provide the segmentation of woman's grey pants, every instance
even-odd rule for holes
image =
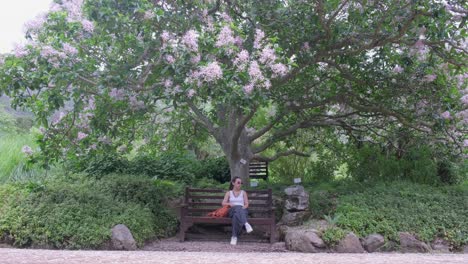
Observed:
[[[249,210],[245,209],[241,206],[234,206],[230,208],[229,212],[229,216],[232,220],[232,236],[235,237],[239,237],[241,233],[243,227],[247,221],[248,211]]]

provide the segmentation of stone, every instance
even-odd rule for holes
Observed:
[[[280,224],[276,226],[277,233],[277,237],[278,241],[284,241],[285,237],[285,236],[289,230],[291,228],[286,225],[282,225]]]
[[[310,212],[308,211],[303,211],[293,212],[285,211],[279,223],[290,226],[295,226],[302,225],[304,221],[310,217]]]
[[[392,241],[386,241],[381,247],[377,249],[377,252],[391,252],[398,251],[399,247],[399,246],[396,242]]]
[[[461,252],[465,254],[468,254],[468,245],[465,245],[462,249],[462,251]]]
[[[372,234],[363,239],[362,244],[365,250],[370,253],[377,251],[379,248],[385,244],[385,240],[383,236],[379,234]]]
[[[115,250],[135,250],[137,249],[136,242],[133,237],[131,232],[130,231],[126,226],[122,224],[118,224],[112,228],[111,243],[111,248]]]
[[[355,234],[351,232],[346,235],[344,239],[341,240],[335,248],[336,253],[364,253],[365,251],[361,244],[359,239]]]
[[[309,194],[305,191],[303,186],[298,185],[294,185],[294,186],[287,187],[284,192],[285,192],[286,196],[285,203],[285,209],[291,212],[300,211],[304,211],[308,209],[309,207]]]
[[[422,253],[429,252],[432,250],[431,249],[427,244],[416,239],[414,236],[407,232],[401,232],[399,233],[400,243],[400,248],[402,252],[407,253]]]
[[[447,240],[440,238],[436,238],[431,244],[431,249],[438,253],[450,253],[450,244]]]
[[[296,251],[310,253],[321,253],[327,251],[326,245],[317,233],[319,231],[313,230],[303,230],[295,229],[297,230],[289,229],[285,237],[285,244],[287,249],[292,251]]]

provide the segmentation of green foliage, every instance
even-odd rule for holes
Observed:
[[[129,166],[128,161],[119,155],[111,152],[109,153],[101,154],[90,156],[86,158],[77,161],[73,166],[77,172],[82,171],[94,176],[100,176],[112,173],[121,173],[125,171]]]
[[[221,157],[217,158],[206,159],[201,161],[201,167],[198,173],[197,178],[202,178],[213,179],[221,183],[230,182],[231,178],[229,165],[225,157]]]
[[[437,175],[437,165],[433,158],[429,148],[422,146],[410,148],[403,156],[399,158],[393,153],[384,153],[379,146],[369,145],[364,145],[363,147],[353,150],[349,157],[348,162],[349,172],[353,178],[361,182],[376,181],[389,181],[408,180],[416,183],[431,184],[437,184],[440,182]]]
[[[346,233],[346,231],[340,228],[336,227],[332,227],[327,229],[323,232],[322,237],[323,241],[328,245],[332,247],[336,245],[339,241],[345,237]]]
[[[453,162],[446,160],[442,160],[437,163],[437,173],[439,178],[442,183],[452,185],[458,184],[462,182],[468,178],[468,162],[465,160],[457,164]]]
[[[437,237],[447,238],[455,248],[468,243],[468,206],[468,189],[464,187],[436,187],[406,182],[397,183],[380,183],[374,187],[370,186],[346,195],[339,196],[336,213],[341,215],[337,225],[343,229],[354,231],[359,237],[364,237],[372,233],[380,233],[390,240],[398,241],[398,231],[407,231],[415,234],[422,240],[428,242]]]
[[[21,183],[0,185],[0,234],[8,234],[13,237],[15,246],[31,246],[76,249],[88,249],[99,248],[110,238],[110,229],[117,224],[124,224],[128,226],[140,247],[144,241],[152,237],[163,237],[173,234],[177,225],[176,219],[165,207],[161,202],[163,198],[159,196],[159,189],[151,180],[139,177],[110,175],[101,180],[94,180],[90,178],[77,175],[72,175],[69,179],[55,178],[43,183]]]
[[[12,173],[18,175],[30,171],[30,167],[26,166],[27,158],[22,151],[23,146],[28,145],[34,150],[34,146],[35,146],[32,135],[24,134],[15,134],[11,133],[11,134],[0,135],[0,182],[8,180]]]
[[[166,153],[162,153],[156,156],[151,156],[143,155],[137,157],[129,163],[128,167],[125,171],[131,174],[138,174],[150,176],[156,179],[160,179],[183,182],[188,184],[193,182],[196,174],[199,169],[199,164],[193,157],[186,154],[172,153],[168,152]]]

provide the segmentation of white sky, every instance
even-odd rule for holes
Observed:
[[[15,43],[20,43],[25,41],[24,34],[24,24],[28,21],[36,17],[37,14],[48,10],[50,4],[54,0],[0,0],[0,53],[10,52],[13,48]]]

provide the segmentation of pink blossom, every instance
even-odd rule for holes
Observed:
[[[54,2],[53,1],[50,5],[49,10],[51,12],[57,12],[62,10],[62,9],[61,5],[58,4]]]
[[[25,27],[26,31],[36,31],[42,28],[47,19],[47,15],[46,13],[42,13],[34,17],[36,18],[27,22],[26,21]]]
[[[217,80],[222,78],[223,74],[222,70],[218,63],[215,61],[213,62],[212,62],[206,66],[201,68],[199,74],[200,77],[204,77],[204,80],[208,82]]]
[[[131,96],[129,98],[130,105],[133,110],[137,111],[145,108],[145,103],[142,101],[137,99],[135,95]]]
[[[423,81],[424,82],[433,82],[437,77],[437,75],[433,74],[428,75],[424,76]]]
[[[259,66],[257,62],[256,61],[252,61],[250,64],[248,71],[249,75],[253,81],[263,80],[264,78]]]
[[[154,12],[152,10],[148,10],[146,11],[145,11],[144,15],[144,19],[149,20],[153,19],[155,16]]]
[[[234,42],[234,44],[238,47],[242,47],[243,43],[243,41],[242,37],[238,36],[236,36]]]
[[[66,54],[74,56],[72,55],[74,55],[78,54],[78,50],[74,47],[71,45],[67,43],[65,43],[61,46],[63,46],[63,49]]]
[[[249,84],[244,86],[243,89],[246,94],[249,95],[251,94],[254,88],[254,84],[252,83]]]
[[[224,26],[218,36],[217,40],[215,44],[216,47],[219,47],[233,45],[235,42],[235,40],[233,36],[233,33],[229,26]]]
[[[451,116],[450,112],[446,111],[442,113],[441,112],[441,117],[444,119],[450,119],[451,117]]]
[[[232,22],[232,19],[231,18],[227,13],[223,12],[224,13],[220,13],[222,14],[220,15],[223,20],[228,23]]]
[[[190,99],[191,98],[195,95],[196,91],[194,89],[190,89],[187,93],[187,95]]]
[[[24,44],[15,44],[14,53],[15,51],[15,57],[20,58],[21,58],[28,55],[29,53],[29,52],[26,48]]]
[[[461,100],[462,104],[467,105],[468,105],[468,94],[465,94],[465,95],[461,97]]]
[[[259,61],[264,64],[268,64],[273,62],[275,61],[277,57],[276,58],[275,52],[272,48],[268,47],[265,47],[262,51],[260,55]]]
[[[191,57],[190,62],[193,64],[198,64],[200,62],[201,58],[200,54],[198,54],[196,55]]]
[[[272,70],[274,74],[273,77],[279,76],[278,75],[282,77],[286,75],[288,71],[288,69],[285,65],[281,63],[278,63],[271,66],[271,70]]]
[[[262,30],[258,29],[256,29],[255,37],[254,42],[254,48],[256,49],[260,49],[261,47],[261,43],[262,41],[265,36],[264,32]]]
[[[92,33],[94,30],[94,24],[90,21],[85,19],[81,21],[81,23],[83,27],[83,29],[87,32]]]
[[[166,79],[164,82],[164,86],[165,88],[169,88],[172,87],[173,83],[171,79]]]
[[[61,113],[57,114],[53,117],[52,124],[53,125],[57,125],[66,115],[66,113],[64,112],[59,112]]]
[[[27,145],[26,145],[22,147],[22,152],[27,155],[30,156],[34,153],[33,152],[32,148]]]
[[[244,50],[242,50],[237,56],[232,63],[236,66],[241,70],[245,70],[244,69],[249,59],[249,55],[248,51]]]
[[[85,110],[95,110],[96,108],[94,96],[91,96],[88,101],[87,103],[87,107],[86,105]]]
[[[465,139],[463,142],[463,146],[466,147],[468,147],[468,139]]]
[[[52,46],[48,45],[47,45],[43,47],[42,48],[42,49],[40,53],[43,58],[47,58],[55,55],[58,53]]]
[[[109,94],[110,97],[118,101],[124,100],[124,95],[123,91],[115,88],[112,88]]]
[[[168,32],[164,30],[162,34],[161,33],[161,38],[163,42],[166,42],[171,39],[171,34]]]
[[[271,84],[270,80],[266,79],[264,83],[265,88],[268,90],[271,86]]]
[[[70,20],[79,20],[82,16],[82,8],[83,0],[69,0],[67,1],[63,1],[63,6],[67,12]]]
[[[170,64],[173,64],[175,62],[175,58],[171,55],[166,55],[165,58],[166,62]]]
[[[78,132],[77,139],[77,140],[81,141],[79,140],[82,140],[88,136],[88,134],[82,132]]]
[[[302,46],[302,49],[305,51],[309,51],[310,49],[310,47],[309,42],[304,42]]]
[[[468,109],[466,109],[462,111],[457,113],[455,116],[459,119],[462,124],[468,124]]]
[[[95,143],[91,145],[90,144],[90,149],[95,150],[97,149],[97,145]]]
[[[194,30],[188,30],[182,38],[182,43],[190,50],[196,52],[198,49],[198,33]]]
[[[403,68],[398,65],[396,65],[393,70],[393,72],[398,74],[402,72],[403,72]]]

